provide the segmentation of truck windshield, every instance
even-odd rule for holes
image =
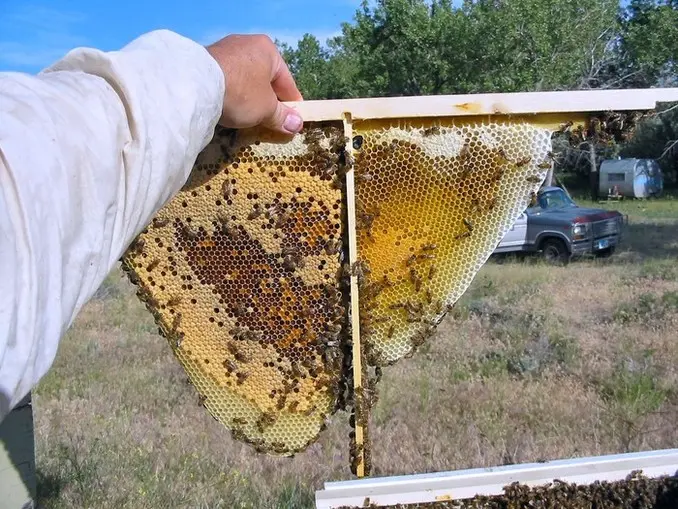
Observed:
[[[537,203],[534,208],[543,210],[561,208],[576,207],[576,204],[561,190],[554,190],[545,192],[539,195]]]

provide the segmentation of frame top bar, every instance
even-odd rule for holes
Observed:
[[[503,115],[559,113],[576,113],[631,110],[654,110],[658,103],[678,101],[678,88],[653,88],[645,89],[599,90],[510,93],[420,96],[298,101],[285,103],[298,111],[305,121],[322,121],[341,120],[343,114],[349,113],[354,120],[362,120],[396,118],[465,116],[484,115]]]

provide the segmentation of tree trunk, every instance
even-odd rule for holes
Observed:
[[[596,157],[595,144],[590,142],[589,147],[590,171],[590,180],[591,194],[592,200],[597,201],[599,197],[599,178]]]

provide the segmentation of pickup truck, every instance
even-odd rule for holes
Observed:
[[[493,254],[521,252],[540,253],[548,263],[565,264],[573,257],[589,254],[598,255],[607,255],[612,254],[620,241],[624,217],[620,212],[607,210],[579,207],[561,188],[549,186],[541,188],[532,203],[520,216],[498,245]]]

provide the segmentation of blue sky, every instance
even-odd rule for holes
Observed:
[[[294,43],[307,31],[323,40],[339,33],[342,22],[351,20],[361,0],[337,0],[333,1],[311,0],[205,0],[198,2],[163,0],[114,0],[110,1],[92,0],[44,0],[35,2],[20,0],[0,0],[0,71],[18,71],[34,73],[53,62],[74,47],[87,46],[107,50],[117,49],[144,32],[160,28],[171,29],[204,44],[212,42],[229,33],[265,33],[284,42]]]

